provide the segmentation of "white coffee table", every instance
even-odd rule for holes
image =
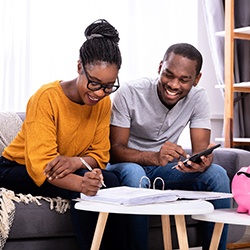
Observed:
[[[167,250],[172,249],[172,245],[170,227],[170,222],[169,215],[175,215],[175,220],[176,226],[179,245],[179,248],[183,250],[189,250],[186,228],[185,219],[185,215],[205,214],[213,212],[214,208],[212,204],[206,201],[198,200],[193,200],[187,201],[182,200],[178,201],[163,203],[131,206],[127,206],[115,204],[111,204],[99,202],[85,201],[80,201],[75,204],[75,208],[81,210],[99,212],[99,215],[92,243],[91,250],[98,250],[101,242],[104,230],[109,213],[128,214],[161,215],[164,246],[164,249]]]
[[[218,247],[224,225],[225,224],[246,225],[250,225],[250,215],[249,215],[245,213],[238,213],[235,208],[231,208],[229,209],[216,209],[211,213],[208,214],[192,215],[192,218],[198,220],[211,222],[215,222],[215,225],[209,249],[212,250],[218,249]]]

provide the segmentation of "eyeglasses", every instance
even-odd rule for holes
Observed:
[[[93,81],[89,79],[89,75],[86,70],[82,63],[82,67],[88,82],[87,84],[87,88],[92,91],[96,91],[102,89],[103,89],[104,93],[108,95],[116,91],[120,86],[119,79],[117,75],[117,81],[116,79],[117,84],[103,84],[96,82]]]

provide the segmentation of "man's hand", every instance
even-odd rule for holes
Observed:
[[[44,173],[49,180],[58,179],[62,178],[69,174],[75,172],[79,167],[80,169],[81,164],[78,158],[77,157],[73,157],[61,156],[62,155],[58,156],[50,162],[47,165],[44,171]]]
[[[213,156],[214,155],[210,154],[206,156],[201,156],[201,162],[198,164],[191,161],[188,161],[185,166],[185,164],[182,163],[184,162],[179,161],[177,167],[176,165],[176,169],[177,169],[183,172],[203,172],[210,167],[211,164],[213,160]],[[211,144],[207,147],[209,148],[215,145],[216,144]],[[190,157],[189,155],[187,158]]]
[[[91,196],[96,195],[97,192],[102,186],[101,180],[103,179],[101,170],[97,168],[96,168],[91,172],[86,172],[82,178],[81,190],[83,191],[80,191],[86,195]]]
[[[180,159],[181,155],[182,156],[186,157],[186,153],[181,146],[175,144],[171,142],[167,141],[162,146],[159,152],[158,151],[158,156],[159,166],[164,166],[169,162],[174,160],[172,159]]]

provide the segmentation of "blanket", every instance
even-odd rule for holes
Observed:
[[[7,239],[14,219],[15,213],[15,202],[19,203],[22,202],[26,204],[33,202],[40,206],[42,205],[40,201],[40,200],[44,200],[50,203],[50,209],[55,211],[59,213],[65,213],[70,207],[70,201],[59,197],[55,198],[44,197],[40,196],[33,196],[30,194],[26,195],[20,194],[16,194],[12,191],[4,188],[0,188],[0,249],[3,249],[5,243]]]

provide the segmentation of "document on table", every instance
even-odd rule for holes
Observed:
[[[167,191],[174,194],[179,198],[177,199],[193,199],[198,200],[196,199],[203,200],[213,200],[218,199],[231,198],[233,197],[232,193],[213,192],[205,191],[196,191],[178,190],[165,190]]]
[[[171,201],[175,201],[177,200],[177,196],[175,194],[166,192],[163,190],[152,189],[142,188],[138,188],[123,186],[119,187],[116,187],[103,189],[99,190],[95,196],[87,196],[83,194],[81,194],[81,200],[93,201],[98,202],[102,202],[125,205],[139,205],[157,203],[167,202]]]
[[[170,202],[175,201],[179,199],[191,199],[198,200],[196,199],[208,200],[226,198],[231,198],[233,194],[229,193],[208,192],[196,191],[172,190],[162,190],[142,188],[138,188],[123,186],[119,187],[107,188],[99,190],[95,196],[88,196],[81,194],[80,200],[89,201],[110,203],[114,204],[127,205],[140,205],[157,203]]]

